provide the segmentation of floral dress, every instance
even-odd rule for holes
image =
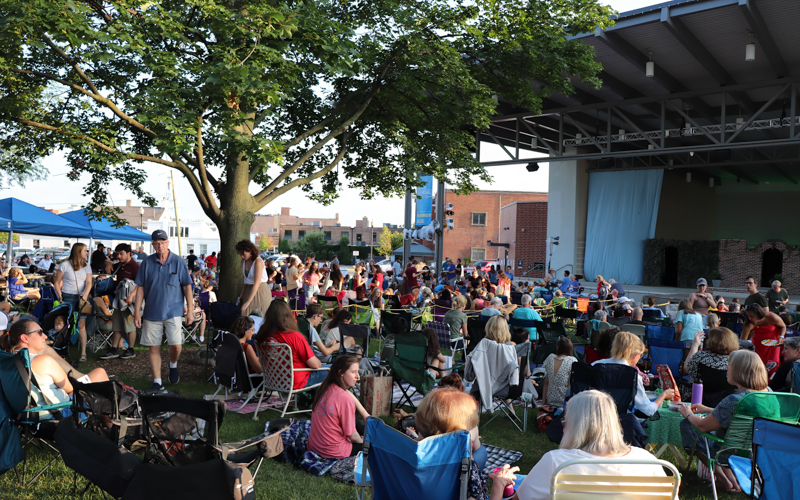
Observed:
[[[548,389],[545,398],[545,404],[554,405],[563,405],[566,392],[569,387],[569,381],[572,364],[578,360],[572,356],[559,356],[562,362],[557,373],[555,373],[554,366],[554,362],[558,357],[554,354],[550,354],[546,359],[543,365],[546,371],[548,379]]]
[[[467,497],[476,499],[477,500],[486,500],[489,498],[488,489],[485,478],[483,476],[476,463],[472,461],[469,473]]]

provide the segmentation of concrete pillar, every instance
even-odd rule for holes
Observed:
[[[563,276],[563,270],[582,273],[583,269],[583,247],[585,243],[588,194],[588,175],[586,171],[586,162],[576,160],[550,163],[548,196],[547,238],[559,236],[559,245],[552,245],[552,257],[549,244],[547,259],[549,267],[554,268],[558,277]],[[574,149],[569,149],[565,154],[575,154]]]

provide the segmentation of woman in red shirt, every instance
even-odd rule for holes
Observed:
[[[346,390],[356,385],[359,379],[359,359],[352,355],[343,355],[334,362],[327,376],[318,390],[312,406],[311,427],[308,440],[308,449],[323,457],[340,459],[355,456],[362,448],[364,429],[363,425],[356,421],[356,409],[366,419],[369,415],[356,401],[355,396]]]
[[[264,321],[255,338],[258,344],[269,342],[281,343],[289,345],[292,351],[293,369],[317,369],[322,368],[322,363],[314,354],[304,336],[300,333],[291,310],[286,302],[281,300],[277,300],[272,302],[265,316]],[[298,389],[320,384],[328,373],[325,371],[295,371],[293,388]]]
[[[383,286],[384,276],[381,269],[379,265],[374,265],[373,270],[373,279],[370,283],[370,290],[377,288],[383,291]]]

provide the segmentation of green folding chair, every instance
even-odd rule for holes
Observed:
[[[751,392],[744,396],[737,404],[730,424],[723,439],[709,433],[699,432],[690,455],[690,464],[700,436],[705,438],[705,453],[708,460],[708,467],[712,482],[712,486],[715,500],[717,496],[714,471],[720,454],[733,452],[736,456],[749,457],[752,447],[753,423],[754,418],[762,418],[784,423],[797,424],[800,419],[800,395],[792,393],[758,392]],[[712,458],[708,444],[711,440],[720,443],[720,451]]]
[[[417,409],[412,400],[413,396],[418,393],[425,395],[433,389],[435,382],[428,369],[430,367],[427,362],[427,338],[419,333],[414,332],[405,334],[399,334],[395,336],[395,354],[388,361],[394,383],[398,385],[402,394],[395,407],[400,408],[406,404],[414,409]],[[401,383],[403,380],[410,385],[405,389]]]

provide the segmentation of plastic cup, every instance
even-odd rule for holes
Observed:
[[[508,498],[512,497],[515,493],[514,489],[513,484],[510,484],[504,487],[503,498]],[[492,473],[496,474],[500,471],[502,471],[503,467],[496,467]]]

